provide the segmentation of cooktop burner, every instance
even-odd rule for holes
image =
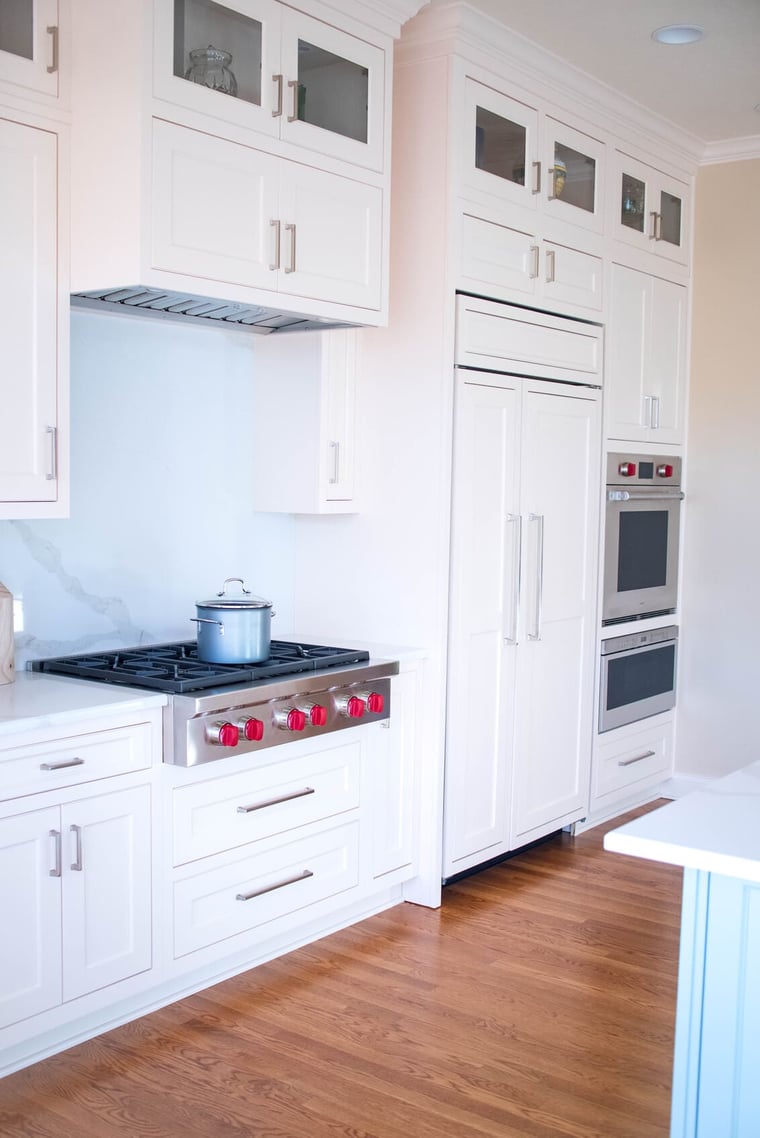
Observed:
[[[196,640],[36,660],[27,664],[30,670],[174,693],[199,691],[207,688],[255,682],[286,675],[313,672],[321,669],[366,662],[370,659],[368,651],[272,640],[269,658],[261,663],[233,664],[209,664],[198,659]]]

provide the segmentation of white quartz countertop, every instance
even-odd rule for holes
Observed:
[[[65,677],[52,676],[39,673],[24,672],[18,674],[14,683],[0,686],[0,743],[3,736],[14,734],[22,730],[30,730],[83,721],[112,710],[123,712],[141,711],[163,706],[167,698],[162,694]]]
[[[760,882],[760,761],[711,783],[707,788],[694,792],[605,834],[604,847],[608,850],[670,864]]]

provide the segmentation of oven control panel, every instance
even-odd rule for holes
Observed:
[[[680,486],[681,478],[681,458],[677,456],[645,455],[633,455],[622,453],[609,453],[607,457],[607,486],[639,485],[641,486],[670,485]]]
[[[174,724],[174,762],[186,766],[193,766],[231,756],[247,754],[299,739],[317,736],[360,725],[390,719],[391,682],[388,676],[301,693],[295,692],[288,696],[234,705],[232,701],[222,709],[205,711],[186,719],[179,714]]]

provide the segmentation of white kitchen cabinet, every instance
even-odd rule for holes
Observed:
[[[592,730],[595,576],[600,483],[599,391],[468,369],[458,374],[456,391],[445,810],[444,877],[449,877],[505,853],[581,817],[587,809]]]
[[[516,205],[536,212],[544,217],[601,233],[604,225],[604,143],[561,121],[541,107],[539,100],[533,105],[469,77],[465,81],[461,108],[462,174],[461,191],[464,195]]]
[[[313,152],[380,171],[384,163],[385,77],[386,59],[383,47],[274,0],[211,2],[207,0],[158,0],[154,5],[155,32],[154,91],[158,98]],[[229,60],[202,54],[209,45],[232,56]]]
[[[4,1026],[150,969],[152,948],[151,897],[150,787],[144,786],[116,791],[0,820],[0,846],[6,870],[0,879],[3,909],[14,933],[0,949],[3,964],[0,1003],[0,1026]]]
[[[605,434],[609,439],[677,444],[684,442],[687,371],[687,288],[683,285],[624,266],[614,264],[611,271],[610,319],[607,340],[607,371],[608,375]]]
[[[58,51],[59,45],[59,21],[58,0],[3,0],[0,10],[0,90],[21,97],[39,95],[57,97],[59,93]]]
[[[616,805],[637,796],[641,798],[671,774],[674,718],[672,714],[660,715],[596,736],[593,753],[590,809],[592,814],[604,812],[608,817]]]
[[[478,215],[476,206],[465,206],[461,215],[459,284],[461,288],[488,292],[490,296],[508,296],[514,293],[523,294],[533,302],[570,311],[600,312],[603,301],[603,258],[572,246],[538,237],[533,227],[526,231]]]
[[[351,19],[344,22],[352,31],[340,30],[276,2],[215,4],[202,0],[143,0],[108,11],[98,0],[81,0],[73,9],[75,57],[72,91],[73,150],[72,287],[76,302],[114,312],[149,306],[152,310],[178,312],[266,331],[311,319],[320,324],[379,324],[387,318],[388,190],[386,106],[391,92],[387,36]],[[186,79],[187,54],[199,40],[201,48],[231,46],[238,96]],[[283,114],[271,99],[282,87]],[[296,116],[288,115],[289,99],[296,99]]]
[[[618,150],[615,155],[615,168],[613,202],[615,239],[644,251],[686,265],[689,259],[688,237],[690,232],[690,188],[687,183],[671,176]]]
[[[67,363],[60,348],[66,336],[63,316],[66,295],[58,276],[58,242],[66,237],[61,233],[57,191],[60,139],[55,130],[44,130],[0,117],[0,164],[7,173],[0,181],[0,243],[3,249],[3,272],[0,281],[0,315],[4,360],[0,384],[3,412],[0,422],[0,517],[57,515],[59,505],[66,506],[61,479],[65,457],[61,452],[66,423],[62,421],[66,400]]]
[[[415,870],[418,854],[415,841],[418,829],[417,820],[419,808],[418,750],[416,744],[416,718],[418,674],[414,671],[402,672],[393,680],[391,718],[374,725],[368,739],[368,756],[372,826],[372,876],[377,879],[410,877]]]
[[[256,343],[253,467],[252,505],[255,510],[310,514],[352,512],[356,510],[354,487],[354,454],[356,359],[356,333],[349,329],[319,333],[305,333],[278,339],[266,338]],[[282,461],[282,439],[288,440],[287,462]],[[272,469],[278,469],[277,478],[272,477]]]

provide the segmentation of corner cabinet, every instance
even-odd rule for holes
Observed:
[[[357,511],[355,488],[355,396],[357,345],[357,333],[352,330],[336,330],[318,333],[307,332],[273,340],[268,337],[255,345],[253,480],[250,497],[254,511],[312,514],[345,513]],[[287,461],[283,461],[282,446],[287,440]]]
[[[687,325],[688,297],[687,286],[620,265],[614,264],[611,273],[610,319],[607,346],[606,434],[609,439],[675,444],[684,442],[687,375]]]
[[[141,0],[109,10],[97,0],[81,0],[73,7],[74,41],[78,53],[73,82],[73,222],[72,291],[90,304],[178,311],[267,330],[294,321],[379,325],[387,318],[388,169],[392,39],[348,16],[339,28],[274,0],[211,2],[207,0]],[[119,216],[119,232],[114,239],[112,217]],[[113,149],[114,128],[121,144]]]
[[[0,518],[63,517],[67,509],[68,321],[67,255],[68,233],[65,189],[62,184],[66,165],[67,129],[36,117],[4,110],[0,105],[0,241],[3,251],[3,271],[0,281],[0,323],[4,360],[0,382]]]

